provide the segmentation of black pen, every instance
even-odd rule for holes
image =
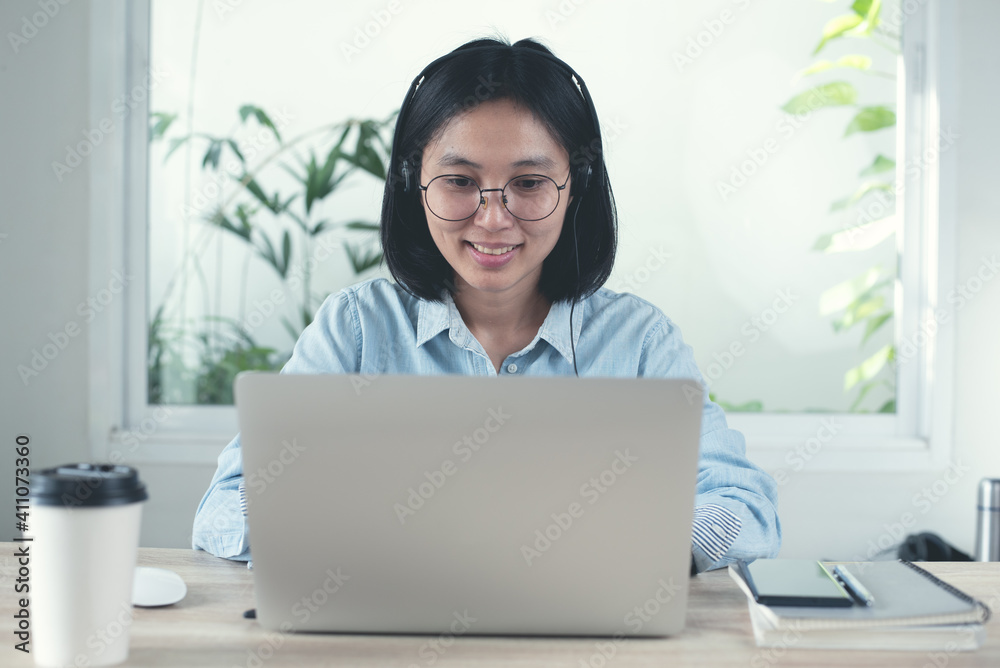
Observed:
[[[853,597],[863,604],[870,607],[874,604],[875,600],[871,593],[845,568],[839,565],[834,567],[834,573]]]

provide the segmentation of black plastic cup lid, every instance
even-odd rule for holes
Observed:
[[[30,498],[37,506],[95,507],[121,505],[145,501],[148,497],[145,486],[138,478],[138,473],[134,468],[119,465],[78,463],[65,465],[33,472],[30,478]]]

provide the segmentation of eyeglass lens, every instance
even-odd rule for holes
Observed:
[[[458,175],[442,175],[431,180],[425,191],[427,206],[439,218],[452,221],[464,220],[474,215],[486,199],[486,206],[502,204],[515,218],[527,221],[541,220],[553,212],[559,201],[559,188],[553,180],[542,175],[525,175],[516,177],[505,185],[502,192],[492,191],[482,193],[477,183],[471,178]]]

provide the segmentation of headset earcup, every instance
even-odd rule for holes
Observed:
[[[401,171],[403,183],[403,193],[409,194],[415,190],[413,183],[413,176],[407,160],[403,160],[401,163]]]
[[[592,175],[592,167],[589,163],[578,171],[578,175],[575,181],[575,185],[573,189],[575,195],[582,196],[587,190],[589,188]]]

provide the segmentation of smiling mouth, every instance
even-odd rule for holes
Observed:
[[[479,252],[488,255],[502,255],[511,251],[519,245],[513,245],[496,248],[489,248],[470,242],[466,242]]]

